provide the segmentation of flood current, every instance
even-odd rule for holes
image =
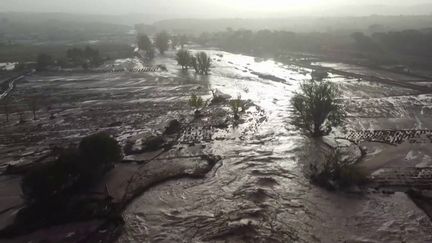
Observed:
[[[284,64],[269,60],[261,60],[252,57],[217,51],[211,51],[215,66],[206,81],[210,89],[217,89],[234,97],[250,100],[264,111],[265,117],[258,120],[251,118],[238,128],[230,128],[229,133],[224,135],[224,140],[214,139],[207,148],[209,153],[219,155],[223,158],[204,179],[176,179],[154,186],[131,203],[124,213],[126,221],[125,231],[118,242],[431,242],[431,223],[420,210],[416,210],[411,201],[402,192],[391,195],[367,194],[360,195],[331,192],[312,186],[304,174],[308,164],[317,159],[314,150],[314,143],[301,135],[297,129],[288,124],[293,117],[290,100],[302,81],[310,79],[310,70]],[[178,68],[172,59],[167,65],[169,72],[161,75],[176,77]],[[256,73],[270,74],[278,78],[277,81],[260,77]],[[251,129],[243,129],[247,125]]]

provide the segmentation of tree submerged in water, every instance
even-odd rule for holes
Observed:
[[[169,43],[170,37],[168,33],[166,32],[161,32],[157,34],[155,38],[155,45],[156,47],[162,55],[169,49]]]
[[[292,124],[303,130],[304,132],[313,137],[320,137],[329,134],[333,128],[343,124],[345,117],[345,112],[339,98],[340,93],[336,85],[327,81],[318,81],[310,80],[301,84],[300,92],[295,94],[291,101],[294,108],[294,117]]]
[[[193,57],[189,50],[184,49],[180,49],[177,53],[176,55],[176,59],[178,63],[182,68],[184,70],[188,70],[188,69],[191,65],[192,57]]]
[[[210,70],[211,64],[211,58],[204,52],[197,52],[191,59],[191,64],[192,66],[198,74],[208,75]]]
[[[146,58],[150,60],[154,58],[155,54],[154,46],[152,42],[148,36],[146,35],[140,35],[139,37],[138,35],[137,43],[139,50],[140,50],[144,51],[145,55],[145,59]]]

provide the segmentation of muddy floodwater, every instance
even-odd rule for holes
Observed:
[[[213,66],[210,76],[195,75],[193,71],[182,71],[177,67],[173,51],[155,59],[155,64],[164,64],[169,71],[144,73],[121,71],[125,69],[143,69],[143,64],[136,58],[118,60],[90,73],[61,72],[32,74],[18,81],[12,95],[18,111],[10,117],[16,121],[21,107],[25,107],[28,94],[40,94],[45,103],[41,102],[37,121],[28,121],[23,125],[10,125],[0,137],[1,169],[5,169],[8,164],[28,163],[45,154],[54,146],[66,145],[96,131],[110,131],[123,146],[127,138],[158,129],[171,118],[192,117],[193,111],[186,103],[193,92],[209,100],[212,96],[210,90],[217,90],[232,97],[250,101],[254,104],[243,116],[244,122],[237,127],[211,130],[210,137],[203,148],[207,154],[214,154],[222,158],[203,179],[184,178],[171,180],[155,185],[134,200],[123,213],[126,224],[118,242],[347,242],[432,242],[432,225],[430,219],[403,192],[389,193],[367,191],[362,193],[348,193],[330,192],[310,184],[305,174],[307,167],[318,160],[317,143],[303,136],[296,128],[289,125],[292,115],[291,98],[298,89],[301,82],[311,78],[311,70],[304,68],[232,53],[210,50]],[[358,131],[369,129],[427,129],[432,127],[432,95],[418,91],[330,74],[329,79],[340,86],[349,116],[346,129]],[[385,144],[365,143],[369,151],[363,164],[372,171],[385,167],[400,166],[414,167],[431,165],[432,147],[428,144],[403,144],[399,147]],[[4,178],[9,186],[0,189],[8,195],[8,205],[2,205],[2,209],[23,203],[19,196],[11,197],[8,191],[19,187],[19,177]],[[352,66],[334,63],[319,63],[323,65],[355,72]],[[406,80],[410,78],[395,74],[381,73],[386,77]]]
[[[212,75],[207,78],[211,89],[217,89],[234,97],[238,96],[251,100],[265,111],[265,119],[245,133],[238,133],[239,128],[231,128],[228,139],[214,140],[209,148],[211,152],[222,156],[223,160],[202,180],[183,179],[170,181],[151,188],[129,206],[124,214],[126,221],[126,229],[119,242],[431,242],[431,221],[402,193],[388,195],[367,193],[361,196],[328,192],[311,185],[305,177],[304,169],[307,164],[316,159],[312,142],[301,136],[295,128],[288,125],[291,118],[290,99],[302,80],[310,79],[310,70],[271,61],[259,61],[252,57],[214,51],[212,55],[215,59]],[[399,125],[393,121],[388,126],[388,119],[400,119],[405,121],[405,129],[422,125],[421,120],[430,120],[430,113],[419,112],[417,117],[408,116],[408,96],[414,95],[409,99],[424,109],[430,97],[417,97],[415,91],[332,76],[332,80],[341,84],[347,102],[367,103],[362,110],[349,110],[352,115],[349,127],[360,129],[366,127],[389,129]],[[278,81],[260,78],[251,73],[271,74],[277,77]],[[387,114],[395,107],[398,114]],[[399,96],[397,101],[387,97]],[[172,61],[169,70],[174,68]],[[168,75],[177,75],[171,71]],[[371,98],[375,102],[366,102]]]

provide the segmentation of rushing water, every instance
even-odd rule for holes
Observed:
[[[221,141],[215,140],[209,148],[213,154],[222,155],[223,159],[205,178],[200,180],[184,179],[170,181],[151,188],[129,206],[125,212],[126,230],[119,242],[376,242],[426,242],[432,240],[428,232],[431,228],[429,220],[408,201],[403,193],[390,196],[376,195],[350,195],[328,192],[311,185],[305,177],[303,170],[305,164],[314,160],[315,154],[309,141],[302,137],[296,129],[288,125],[291,118],[291,109],[289,101],[301,81],[310,78],[310,71],[270,61],[257,62],[253,57],[224,53],[222,58],[215,55],[223,52],[212,51],[212,56],[216,58],[209,82],[212,89],[218,89],[235,97],[239,95],[244,99],[250,99],[265,111],[266,120],[244,135],[233,129],[229,139]],[[277,82],[259,78],[250,72],[270,73],[287,82]],[[175,63],[167,60],[169,70],[176,70]],[[174,76],[176,72],[164,74]]]

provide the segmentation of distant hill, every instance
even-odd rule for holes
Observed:
[[[0,13],[0,36],[7,40],[17,41],[18,40],[23,41],[27,40],[32,41],[44,41],[48,40],[52,41],[65,40],[88,40],[97,39],[101,36],[118,35],[125,34],[133,30],[132,26],[121,24],[109,23],[108,21],[104,22],[103,19],[109,17],[105,16],[80,15],[53,13],[48,14],[30,13]]]
[[[146,14],[131,14],[115,15],[93,14],[58,13],[54,12],[47,13],[25,12],[0,12],[0,19],[6,18],[12,21],[43,22],[49,20],[57,20],[67,22],[74,22],[87,23],[91,22],[96,23],[133,26],[138,23],[152,23],[159,20],[163,19],[160,15]]]
[[[297,32],[314,32],[343,31],[394,31],[408,29],[419,29],[430,28],[432,25],[432,15],[414,16],[380,16],[359,17],[296,17],[274,18],[254,18],[249,19],[245,18],[231,19],[175,19],[159,21],[154,23],[153,27],[158,30],[164,30],[182,33],[193,33],[212,32],[226,30],[227,28],[257,30],[265,29],[282,30]]]

